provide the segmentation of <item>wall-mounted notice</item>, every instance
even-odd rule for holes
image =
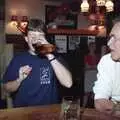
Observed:
[[[65,35],[55,35],[55,43],[57,48],[57,52],[60,53],[67,53],[67,36]]]

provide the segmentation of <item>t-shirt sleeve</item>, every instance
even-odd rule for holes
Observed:
[[[19,74],[18,75],[19,67],[19,59],[16,57],[12,59],[10,63],[6,69],[6,70],[3,76],[2,83],[5,83],[9,81],[16,80],[17,79]]]
[[[97,82],[96,80],[93,88],[93,91],[95,95],[94,99],[101,99],[102,98],[109,99],[110,95],[111,97],[112,83],[111,85],[112,82],[110,74],[110,67],[108,67],[109,63],[109,59],[108,61],[104,56],[103,59],[102,57],[97,67],[98,71],[97,76]]]

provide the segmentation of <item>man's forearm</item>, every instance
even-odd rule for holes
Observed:
[[[99,99],[100,100],[95,100],[95,107],[97,110],[106,114],[110,114],[114,116],[120,117],[120,111],[117,107],[117,103],[115,106],[114,104],[111,100]]]
[[[11,81],[8,82],[4,84],[4,89],[8,92],[13,92],[17,91],[22,81],[21,82],[18,78],[17,80]]]
[[[72,85],[72,76],[69,70],[62,64],[57,60],[53,54],[52,54],[45,55],[48,57],[48,59],[50,62],[56,75],[56,76],[60,83],[66,87],[70,88]]]
[[[72,85],[72,76],[68,69],[64,67],[65,66],[61,64],[58,60],[53,60],[55,61],[51,61],[51,64],[57,77],[61,84],[65,86],[66,87],[70,88]]]
[[[113,109],[113,102],[111,100],[103,99],[99,99],[95,100],[95,107],[98,111],[106,113],[111,114]]]

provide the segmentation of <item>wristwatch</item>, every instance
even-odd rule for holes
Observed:
[[[50,62],[56,59],[54,56],[53,58],[49,60]]]

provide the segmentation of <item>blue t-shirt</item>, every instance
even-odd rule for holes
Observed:
[[[27,52],[25,52],[18,56],[14,57],[12,61],[10,63],[5,73],[3,78],[3,82],[5,83],[11,80],[16,80],[19,76],[19,69],[21,66],[28,65],[33,68],[32,69],[32,70],[28,76],[21,84],[19,88],[13,95],[13,103],[14,107],[30,106],[39,105],[50,104],[54,104],[58,102],[58,98],[57,83],[56,77],[52,67],[50,63],[47,58],[41,58],[37,56],[31,54]]]

